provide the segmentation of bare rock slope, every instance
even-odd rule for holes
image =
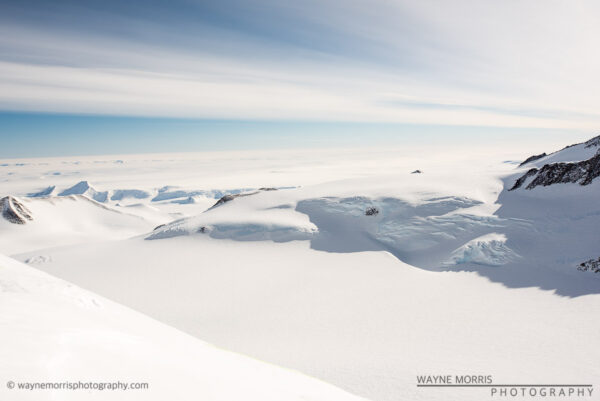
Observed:
[[[32,214],[20,201],[10,195],[0,199],[0,207],[2,211],[2,217],[8,221],[14,224],[25,224],[29,221],[33,220]]]
[[[530,190],[538,186],[547,186],[562,183],[578,183],[583,186],[591,184],[594,179],[600,176],[600,135],[583,143],[572,145],[565,148],[548,156],[544,154],[533,156],[524,161],[520,166],[539,160],[543,163],[545,158],[555,158],[560,157],[561,153],[569,152],[569,158],[577,157],[578,153],[583,157],[588,156],[583,160],[562,161],[545,163],[539,168],[532,168],[516,180],[510,191],[523,187]],[[595,151],[592,157],[589,157],[589,150]]]

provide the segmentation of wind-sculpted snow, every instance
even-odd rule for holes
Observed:
[[[227,203],[227,207],[212,208],[198,216],[178,220],[158,227],[145,238],[149,240],[154,240],[181,236],[206,235],[216,239],[231,239],[241,241],[253,241],[268,240],[276,242],[284,242],[296,240],[310,240],[312,249],[332,252],[388,251],[403,261],[425,268],[438,268],[451,257],[451,253],[470,240],[512,225],[522,225],[527,223],[492,216],[467,213],[469,209],[481,205],[481,201],[459,196],[446,196],[426,198],[418,203],[413,203],[394,197],[373,198],[358,196],[345,198],[329,197],[299,200],[295,210],[280,205],[268,207],[261,210],[252,209],[251,217],[246,217],[244,211],[261,203],[256,201],[249,206],[245,197],[242,203]],[[261,192],[242,194],[254,197]],[[297,216],[307,216],[310,221],[302,220]],[[378,213],[367,213],[375,209]]]
[[[268,240],[276,242],[285,242],[297,240],[309,240],[315,235],[316,229],[312,227],[288,225],[282,224],[263,222],[220,222],[204,225],[199,225],[184,219],[183,221],[176,222],[158,228],[145,239],[152,240],[199,234],[205,234],[217,239],[231,239],[241,241],[261,241]]]
[[[237,224],[233,223],[226,224],[216,224],[206,229],[210,236],[214,238],[226,239],[227,238],[239,240],[249,241],[268,240],[276,242],[285,242],[297,240],[307,240],[313,237],[317,229],[306,227],[290,226],[274,224],[248,223]]]
[[[434,256],[438,254],[443,255],[464,241],[495,229],[506,227],[507,222],[495,216],[482,216],[457,213],[452,215],[422,217],[416,216],[405,221],[399,220],[386,221],[378,227],[378,231],[373,234],[375,238],[386,244],[404,260],[408,260],[419,265],[438,265],[442,259]]]
[[[210,198],[218,199],[226,195],[238,194],[249,191],[253,191],[253,188],[235,188],[237,189],[223,190],[168,190],[160,192],[153,198],[152,197],[152,202],[156,202],[181,198],[187,198],[197,196],[202,196]]]
[[[298,203],[298,210],[315,207],[328,212],[354,216],[359,216],[363,215],[367,207],[375,207],[381,210],[382,214],[381,218],[389,219],[399,217],[405,218],[411,216],[436,216],[443,215],[456,210],[481,205],[481,201],[458,196],[451,196],[428,198],[417,204],[412,204],[399,198],[387,197],[374,199],[362,196],[355,196],[346,198],[328,197],[304,200]]]
[[[149,192],[141,190],[133,189],[116,189],[110,198],[113,201],[119,201],[127,198],[140,199],[144,199],[150,197],[151,195]]]
[[[195,196],[200,195],[204,196],[206,192],[202,191],[189,191],[179,190],[171,191],[167,190],[167,191],[160,192],[156,196],[152,198],[151,202],[157,202],[167,200],[171,200],[181,198],[186,198]]]
[[[181,219],[156,227],[154,231],[145,238],[151,240],[194,235],[207,235],[213,238],[224,239],[231,239],[241,241],[257,241],[268,240],[276,242],[284,242],[296,240],[308,240],[315,235],[316,227],[303,215],[292,210],[276,208],[264,208],[260,210],[251,209],[256,205],[238,204],[231,202],[219,201],[216,205],[197,216]],[[231,195],[231,199],[252,195],[251,199],[259,195],[270,195],[271,191],[258,191],[236,195]]]
[[[446,196],[426,199],[419,204],[412,204],[397,198],[384,198],[372,199],[364,197],[340,198],[324,198],[304,200],[299,202],[296,210],[307,214],[312,222],[318,227],[319,232],[312,241],[312,248],[333,252],[355,252],[373,250],[386,250],[405,262],[426,268],[440,267],[450,256],[452,251],[472,239],[517,222],[499,218],[495,216],[481,216],[465,212],[468,208],[480,205],[480,201],[462,197]],[[371,208],[375,208],[380,212],[370,216],[364,212]]]
[[[190,204],[194,204],[197,202],[195,197],[193,196],[189,196],[186,198],[178,198],[170,201],[170,203],[175,204],[186,205]]]
[[[509,263],[519,256],[506,245],[507,236],[503,234],[491,233],[474,239],[452,252],[450,260],[445,264],[450,266],[471,263],[490,266],[500,266]]]

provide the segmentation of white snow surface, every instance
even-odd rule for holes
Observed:
[[[594,137],[588,141],[568,146],[558,151],[551,153],[544,157],[527,164],[524,166],[529,168],[536,167],[541,167],[546,164],[562,162],[575,162],[588,159],[594,156],[598,152],[600,151],[600,137]]]
[[[35,160],[7,164],[0,172],[4,194],[22,197],[35,219],[22,226],[0,221],[0,250],[51,274],[74,283],[217,346],[300,371],[372,400],[480,400],[488,396],[487,390],[455,389],[450,392],[415,387],[416,374],[491,374],[495,383],[549,382],[598,383],[600,348],[598,313],[600,309],[600,275],[575,269],[580,262],[599,257],[600,180],[586,186],[567,184],[506,191],[531,165],[515,168],[522,159],[549,149],[521,149],[518,154],[500,149],[432,148],[424,149],[375,149],[323,151],[237,152],[176,155],[145,155],[102,157]],[[108,196],[105,202],[95,202],[86,195],[29,198],[25,196],[53,185],[59,192],[83,180]],[[579,146],[551,154],[558,161],[587,155]],[[211,209],[221,195],[246,194],[273,187],[281,189],[239,197]],[[377,208],[378,214],[366,215],[367,208]]]
[[[452,252],[451,259],[446,265],[458,265],[468,263],[472,263],[493,266],[500,266],[508,263],[518,256],[511,249],[506,246],[507,237],[504,234],[490,233],[474,239]]]
[[[9,253],[17,253],[29,250],[94,241],[112,239],[124,239],[152,229],[156,225],[169,220],[169,216],[164,216],[159,213],[139,213],[129,208],[119,208],[99,203],[83,195],[64,196],[37,198],[18,198],[31,212],[33,219],[22,225],[15,225],[0,217],[0,252]]]
[[[0,389],[0,400],[192,400],[232,400],[279,401],[283,400],[356,401],[360,399],[332,386],[300,374],[216,348],[199,340],[64,281],[23,265],[5,256],[0,255],[0,353],[0,376],[6,382],[16,383],[12,390],[4,382]],[[88,390],[80,389],[38,390],[18,389],[19,383],[55,383],[76,382],[114,383],[119,381],[126,383],[148,383],[148,389]]]
[[[153,241],[137,239],[57,249],[51,252],[52,261],[38,266],[43,270],[70,280],[217,346],[300,371],[372,400],[480,400],[488,397],[488,392],[465,389],[452,392],[415,388],[416,375],[443,372],[451,374],[492,374],[495,382],[597,382],[600,373],[597,317],[600,312],[600,297],[596,294],[574,297],[565,297],[535,288],[510,288],[500,283],[493,283],[474,272],[458,271],[432,272],[404,264],[387,252],[321,252],[311,249],[307,240],[283,243],[223,240],[204,236],[183,236]],[[543,274],[544,270],[524,271],[529,280]],[[483,267],[497,272],[507,266]],[[583,288],[587,278],[581,277],[577,287]],[[569,276],[549,276],[554,279],[569,279]]]

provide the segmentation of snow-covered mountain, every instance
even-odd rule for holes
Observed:
[[[108,198],[108,191],[98,191],[93,187],[86,181],[81,181],[73,186],[59,193],[58,196],[81,195],[85,195],[99,202],[105,202]]]
[[[170,220],[169,215],[155,211],[130,207],[117,208],[96,202],[84,195],[71,195],[67,196],[36,198],[16,198],[9,196],[1,199],[2,217],[0,221],[0,252],[15,253],[31,250],[93,241],[123,239],[146,232],[156,225]]]
[[[600,176],[600,135],[585,142],[567,147],[548,156],[545,153],[541,155],[531,157],[524,161],[520,166],[536,164],[534,165],[540,166],[532,168],[516,180],[510,191],[523,187],[527,189],[532,189],[538,186],[547,186],[562,183],[577,183],[581,185],[590,185],[594,179]]]
[[[543,267],[545,271],[554,270],[584,274],[577,270],[581,263],[600,257],[600,205],[598,201],[600,196],[600,135],[582,143],[572,145],[530,162],[522,166],[530,169],[524,172],[522,167],[518,172],[504,177],[504,189],[497,200],[501,206],[496,214],[501,217],[509,217],[519,219],[526,223],[522,228],[513,230],[509,239],[510,244],[519,250],[528,266],[535,265]]]

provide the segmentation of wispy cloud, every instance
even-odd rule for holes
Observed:
[[[145,5],[143,10],[114,1],[83,7],[80,2],[25,2],[9,6],[0,21],[0,109],[11,110],[205,118],[349,121],[372,121],[431,124],[594,129],[600,125],[600,81],[597,77],[600,61],[594,42],[600,35],[600,8],[595,2],[506,2],[310,1],[289,3],[266,0],[255,2],[177,2],[167,6]]]

